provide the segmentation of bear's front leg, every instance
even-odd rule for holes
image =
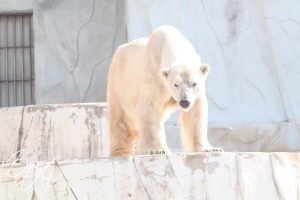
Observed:
[[[156,107],[153,105],[149,106],[148,105],[146,109],[145,105],[142,110],[140,110],[139,120],[138,121],[138,125],[139,129],[138,130],[139,134],[137,147],[136,152],[136,154],[150,155],[161,154],[165,154],[169,153],[169,150],[167,145],[165,132],[164,129],[164,120],[163,120],[161,115],[160,114],[161,111],[159,107]]]
[[[207,136],[208,113],[208,108],[207,101],[204,97],[203,99],[197,99],[194,104],[192,108],[191,108],[186,112],[182,111],[180,119],[181,127],[181,134],[183,145],[187,150],[194,152],[204,151],[209,152],[222,152],[223,150],[222,148],[216,147],[212,147],[209,143]]]

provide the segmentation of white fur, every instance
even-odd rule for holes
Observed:
[[[147,154],[154,152],[165,153],[169,152],[166,141],[164,129],[164,122],[168,113],[178,108],[182,111],[181,120],[182,139],[185,147],[190,151],[219,150],[210,146],[207,137],[207,110],[208,108],[205,91],[205,80],[209,70],[209,66],[202,63],[198,55],[191,44],[183,37],[179,31],[170,26],[162,26],[154,31],[149,38],[142,38],[123,45],[118,48],[114,56],[110,67],[108,79],[108,90],[109,127],[111,139],[111,155],[116,156],[132,154],[132,141],[137,137],[138,139],[137,154]],[[190,102],[190,106],[182,108],[179,103],[182,99]]]

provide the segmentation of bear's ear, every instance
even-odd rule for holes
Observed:
[[[160,74],[165,78],[168,78],[170,70],[169,68],[163,68],[160,70]]]
[[[206,76],[207,76],[210,70],[210,66],[208,64],[204,63],[200,65],[200,71],[201,75]]]

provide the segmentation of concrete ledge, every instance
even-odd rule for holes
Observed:
[[[0,109],[0,162],[0,199],[100,199],[230,199],[300,199],[300,153],[215,153],[177,154],[166,156],[137,156],[126,158],[108,158],[108,146],[107,113],[106,104],[99,103],[93,104],[70,104],[17,107]]]
[[[0,161],[5,161],[16,154],[20,150],[20,157],[32,160],[50,160],[55,159],[86,158],[96,158],[108,155],[107,112],[105,103],[73,104],[49,105],[32,106],[3,108],[0,109],[0,138]]]
[[[20,157],[32,160],[73,159],[73,158],[88,159],[104,157],[109,155],[109,143],[107,111],[107,107],[106,103],[92,103],[86,104],[78,103],[76,104],[55,104],[4,108],[0,108],[0,161],[7,161],[11,156],[16,156],[16,152],[20,151]],[[238,124],[234,126],[224,127],[210,127],[208,131],[209,133],[209,139],[213,145],[222,147],[227,151],[299,151],[300,149],[300,136],[299,131],[300,123],[294,122],[275,122],[267,124]],[[170,148],[174,151],[182,151],[180,148],[179,128],[176,122],[166,123],[166,132]]]
[[[0,199],[41,199],[45,200],[60,199],[138,199],[153,199],[157,200],[164,199],[235,199],[282,199],[297,200],[300,196],[300,153],[200,153],[198,154],[183,154],[164,156],[138,156],[126,158],[105,158],[90,160],[72,160],[25,163],[25,160],[21,160],[21,164],[1,164],[0,169]]]

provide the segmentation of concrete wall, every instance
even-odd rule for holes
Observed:
[[[60,160],[68,158],[87,158],[91,159],[109,156],[109,141],[107,117],[107,108],[105,104],[65,104],[55,105],[14,107],[0,109],[0,162],[10,160],[16,158],[32,160],[50,160],[54,158]]]
[[[34,7],[34,0],[0,0],[0,13],[8,13],[25,12],[32,12]]]
[[[106,87],[108,67],[110,63],[113,53],[118,46],[126,41],[125,34],[124,1],[120,0],[64,0],[62,1],[41,1],[36,3],[34,14],[35,52],[36,78],[36,101],[38,104],[53,103],[87,102],[106,101]]]

